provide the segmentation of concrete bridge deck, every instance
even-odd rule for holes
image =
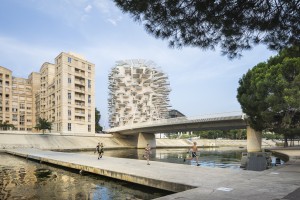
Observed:
[[[270,199],[288,199],[293,200],[299,199],[300,187],[300,161],[297,157],[285,165],[261,172],[201,167],[169,163],[157,162],[150,162],[152,165],[146,165],[146,160],[124,159],[122,158],[104,157],[100,160],[95,156],[81,154],[46,151],[30,148],[16,149],[7,150],[8,153],[40,161],[75,169],[87,171],[92,173],[153,187],[175,192],[179,192],[174,194],[159,198],[160,200],[177,199],[252,199],[257,199],[261,200]]]

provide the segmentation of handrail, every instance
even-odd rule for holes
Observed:
[[[244,120],[246,117],[246,115],[240,111],[235,111],[231,112],[218,113],[210,114],[206,114],[198,116],[190,117],[179,117],[175,118],[163,119],[152,121],[138,123],[122,126],[111,128],[104,131],[110,132],[114,132],[133,129],[150,127],[155,126],[159,126],[186,123],[207,122],[215,121],[219,121],[231,119],[240,119]]]

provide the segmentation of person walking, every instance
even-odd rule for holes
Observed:
[[[104,148],[103,143],[100,144],[99,142],[96,147],[96,149],[94,153],[96,153],[97,151],[98,155],[98,161],[101,157],[102,158],[104,152]]]
[[[147,147],[145,149],[144,158],[147,159],[147,165],[150,165],[149,160],[151,152],[151,148],[149,144],[147,144]]]
[[[190,151],[191,151],[191,158],[184,158],[184,162],[187,160],[192,160],[196,159],[197,165],[198,166],[200,166],[199,162],[199,158],[198,158],[199,156],[197,155],[198,149],[197,144],[196,142],[192,143],[195,144],[191,147],[192,148],[187,150]]]

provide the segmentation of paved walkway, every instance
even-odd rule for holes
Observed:
[[[7,150],[7,152],[13,154],[55,164],[80,170],[88,171],[93,173],[153,187],[173,191],[178,193],[159,198],[159,200],[184,199],[199,199],[203,200],[214,199],[237,199],[265,200],[283,199],[294,200],[299,199],[298,193],[300,193],[300,156],[300,150],[291,154],[295,155],[291,161],[282,166],[260,172],[240,170],[201,167],[161,162],[151,162],[151,165],[146,165],[146,161],[141,160],[107,157],[97,160],[95,156],[80,154],[45,151],[29,148],[27,149],[19,149]]]
[[[289,161],[283,165],[261,172],[254,172],[253,176],[244,175],[245,171],[242,171],[241,176],[229,176],[228,179],[221,183],[227,187],[225,188],[214,188],[208,186],[205,182],[204,186],[186,191],[163,197],[156,199],[159,200],[169,200],[178,199],[193,200],[197,199],[206,200],[267,200],[300,200],[300,148],[282,149],[278,149],[273,148],[272,151],[289,156]],[[206,180],[209,184],[212,180]],[[209,174],[209,179],[211,178]]]

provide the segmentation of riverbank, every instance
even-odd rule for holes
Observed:
[[[60,135],[55,133],[51,134],[41,134],[33,133],[35,134],[7,133],[0,133],[0,151],[5,149],[22,148],[33,148],[49,150],[59,150],[63,151],[74,150],[93,150],[98,142],[102,142],[105,146],[106,149],[133,148],[136,148],[134,141],[125,138],[115,137],[109,134],[100,134],[85,136]],[[198,146],[203,148],[208,147],[237,147],[246,148],[247,144],[247,140],[234,140],[200,139],[193,140],[189,139],[156,139],[156,148],[185,148],[190,147],[195,140]],[[276,143],[270,140],[263,140],[262,144],[264,148],[265,147],[272,147],[276,146]]]
[[[7,152],[13,154],[43,162],[50,163],[66,167],[85,171],[126,181],[139,184],[171,191],[179,193],[173,194],[159,198],[160,200],[183,199],[201,199],[205,200],[218,199],[231,199],[235,200],[242,199],[250,200],[257,199],[271,200],[276,199],[294,200],[298,199],[300,191],[300,181],[299,177],[300,169],[300,150],[296,149],[291,150],[289,149],[280,150],[272,149],[273,152],[277,151],[291,156],[289,161],[284,165],[278,166],[268,170],[258,172],[252,171],[211,168],[201,166],[199,167],[195,166],[151,161],[151,165],[147,165],[145,160],[126,159],[122,158],[105,157],[100,160],[95,159],[94,155],[46,151],[30,148],[28,149],[19,149],[7,150]]]

